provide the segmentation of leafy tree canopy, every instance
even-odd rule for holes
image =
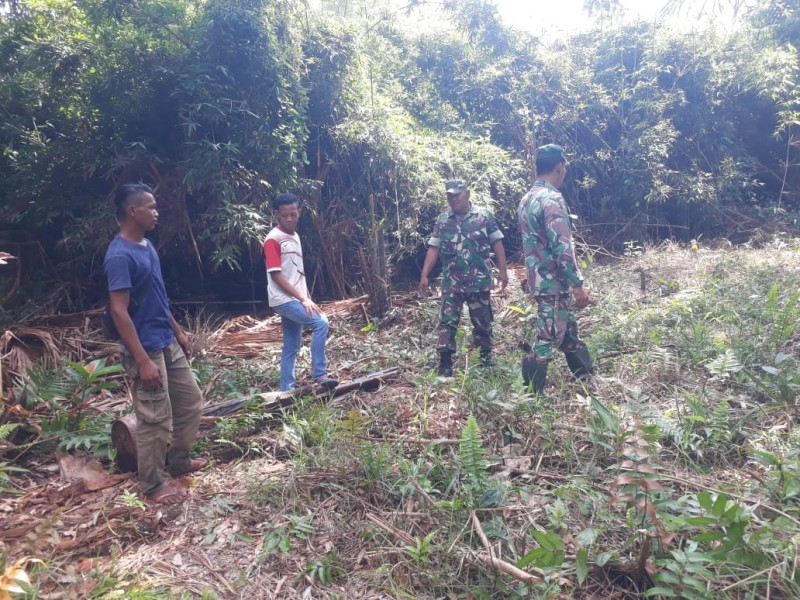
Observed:
[[[505,26],[491,1],[445,2],[438,14],[450,27],[415,26],[426,3],[412,3],[402,10],[390,2],[301,4],[293,0],[30,0],[26,3],[6,2],[0,12],[0,208],[5,248],[18,251],[22,237],[38,245],[44,258],[22,261],[28,291],[38,278],[52,294],[40,307],[69,308],[91,305],[105,295],[100,258],[116,229],[109,200],[117,184],[140,179],[156,186],[162,218],[156,236],[175,295],[235,295],[264,283],[259,244],[270,224],[268,201],[281,190],[298,191],[308,200],[303,223],[312,280],[319,293],[333,298],[361,291],[367,266],[349,268],[378,232],[384,237],[389,261],[412,276],[435,214],[443,208],[442,180],[458,175],[471,181],[476,197],[496,210],[515,249],[514,205],[531,181],[535,148],[545,142],[562,142],[572,157],[565,195],[594,240],[612,245],[631,239],[729,234],[742,211],[796,211],[800,202],[797,133],[800,117],[797,1],[763,0],[742,13],[736,31],[673,31],[657,23],[607,24],[602,17],[616,10],[617,2],[586,2],[586,9],[598,18],[597,29],[557,40],[543,40]]]

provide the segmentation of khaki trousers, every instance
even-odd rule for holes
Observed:
[[[164,482],[163,471],[166,465],[170,474],[177,475],[188,471],[191,461],[190,449],[195,440],[200,421],[201,393],[192,373],[185,355],[177,341],[173,340],[170,346],[147,354],[160,369],[164,386],[156,389],[146,389],[141,385],[138,366],[131,355],[124,346],[120,347],[121,361],[127,374],[132,380],[132,394],[137,423],[138,478],[142,493],[146,495],[154,493]],[[172,427],[172,440],[167,452],[167,445]]]

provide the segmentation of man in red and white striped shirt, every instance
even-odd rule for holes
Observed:
[[[274,213],[278,223],[269,233],[264,243],[268,285],[268,302],[275,312],[280,315],[284,339],[280,371],[280,389],[285,392],[295,387],[294,369],[296,356],[301,346],[303,326],[308,327],[312,330],[311,351],[312,376],[316,383],[333,389],[339,382],[328,375],[325,348],[329,325],[328,319],[309,295],[305,278],[301,242],[296,230],[300,215],[300,201],[294,194],[285,193],[277,196],[273,202]]]

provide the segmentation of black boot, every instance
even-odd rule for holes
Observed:
[[[522,441],[519,435],[507,424],[502,427],[501,431],[502,439],[502,444],[504,447],[513,444],[518,444]]]
[[[440,361],[438,369],[438,375],[445,377],[453,377],[452,352],[448,351],[440,351]]]
[[[573,375],[580,380],[591,376],[594,372],[592,361],[587,347],[583,345],[583,347],[573,352],[566,352],[565,355],[568,365]]]
[[[533,394],[538,395],[542,392],[546,383],[548,363],[538,363],[532,359],[525,357],[522,361],[522,372],[524,383],[526,388],[530,388]]]
[[[480,363],[482,367],[494,367],[495,363],[492,359],[492,353],[491,348],[485,347],[480,347]]]

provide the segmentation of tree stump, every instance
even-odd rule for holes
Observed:
[[[129,414],[115,420],[112,424],[111,429],[111,434],[112,444],[116,451],[115,461],[121,472],[136,472],[138,469],[138,457],[136,441],[136,434],[137,424],[135,414]]]

